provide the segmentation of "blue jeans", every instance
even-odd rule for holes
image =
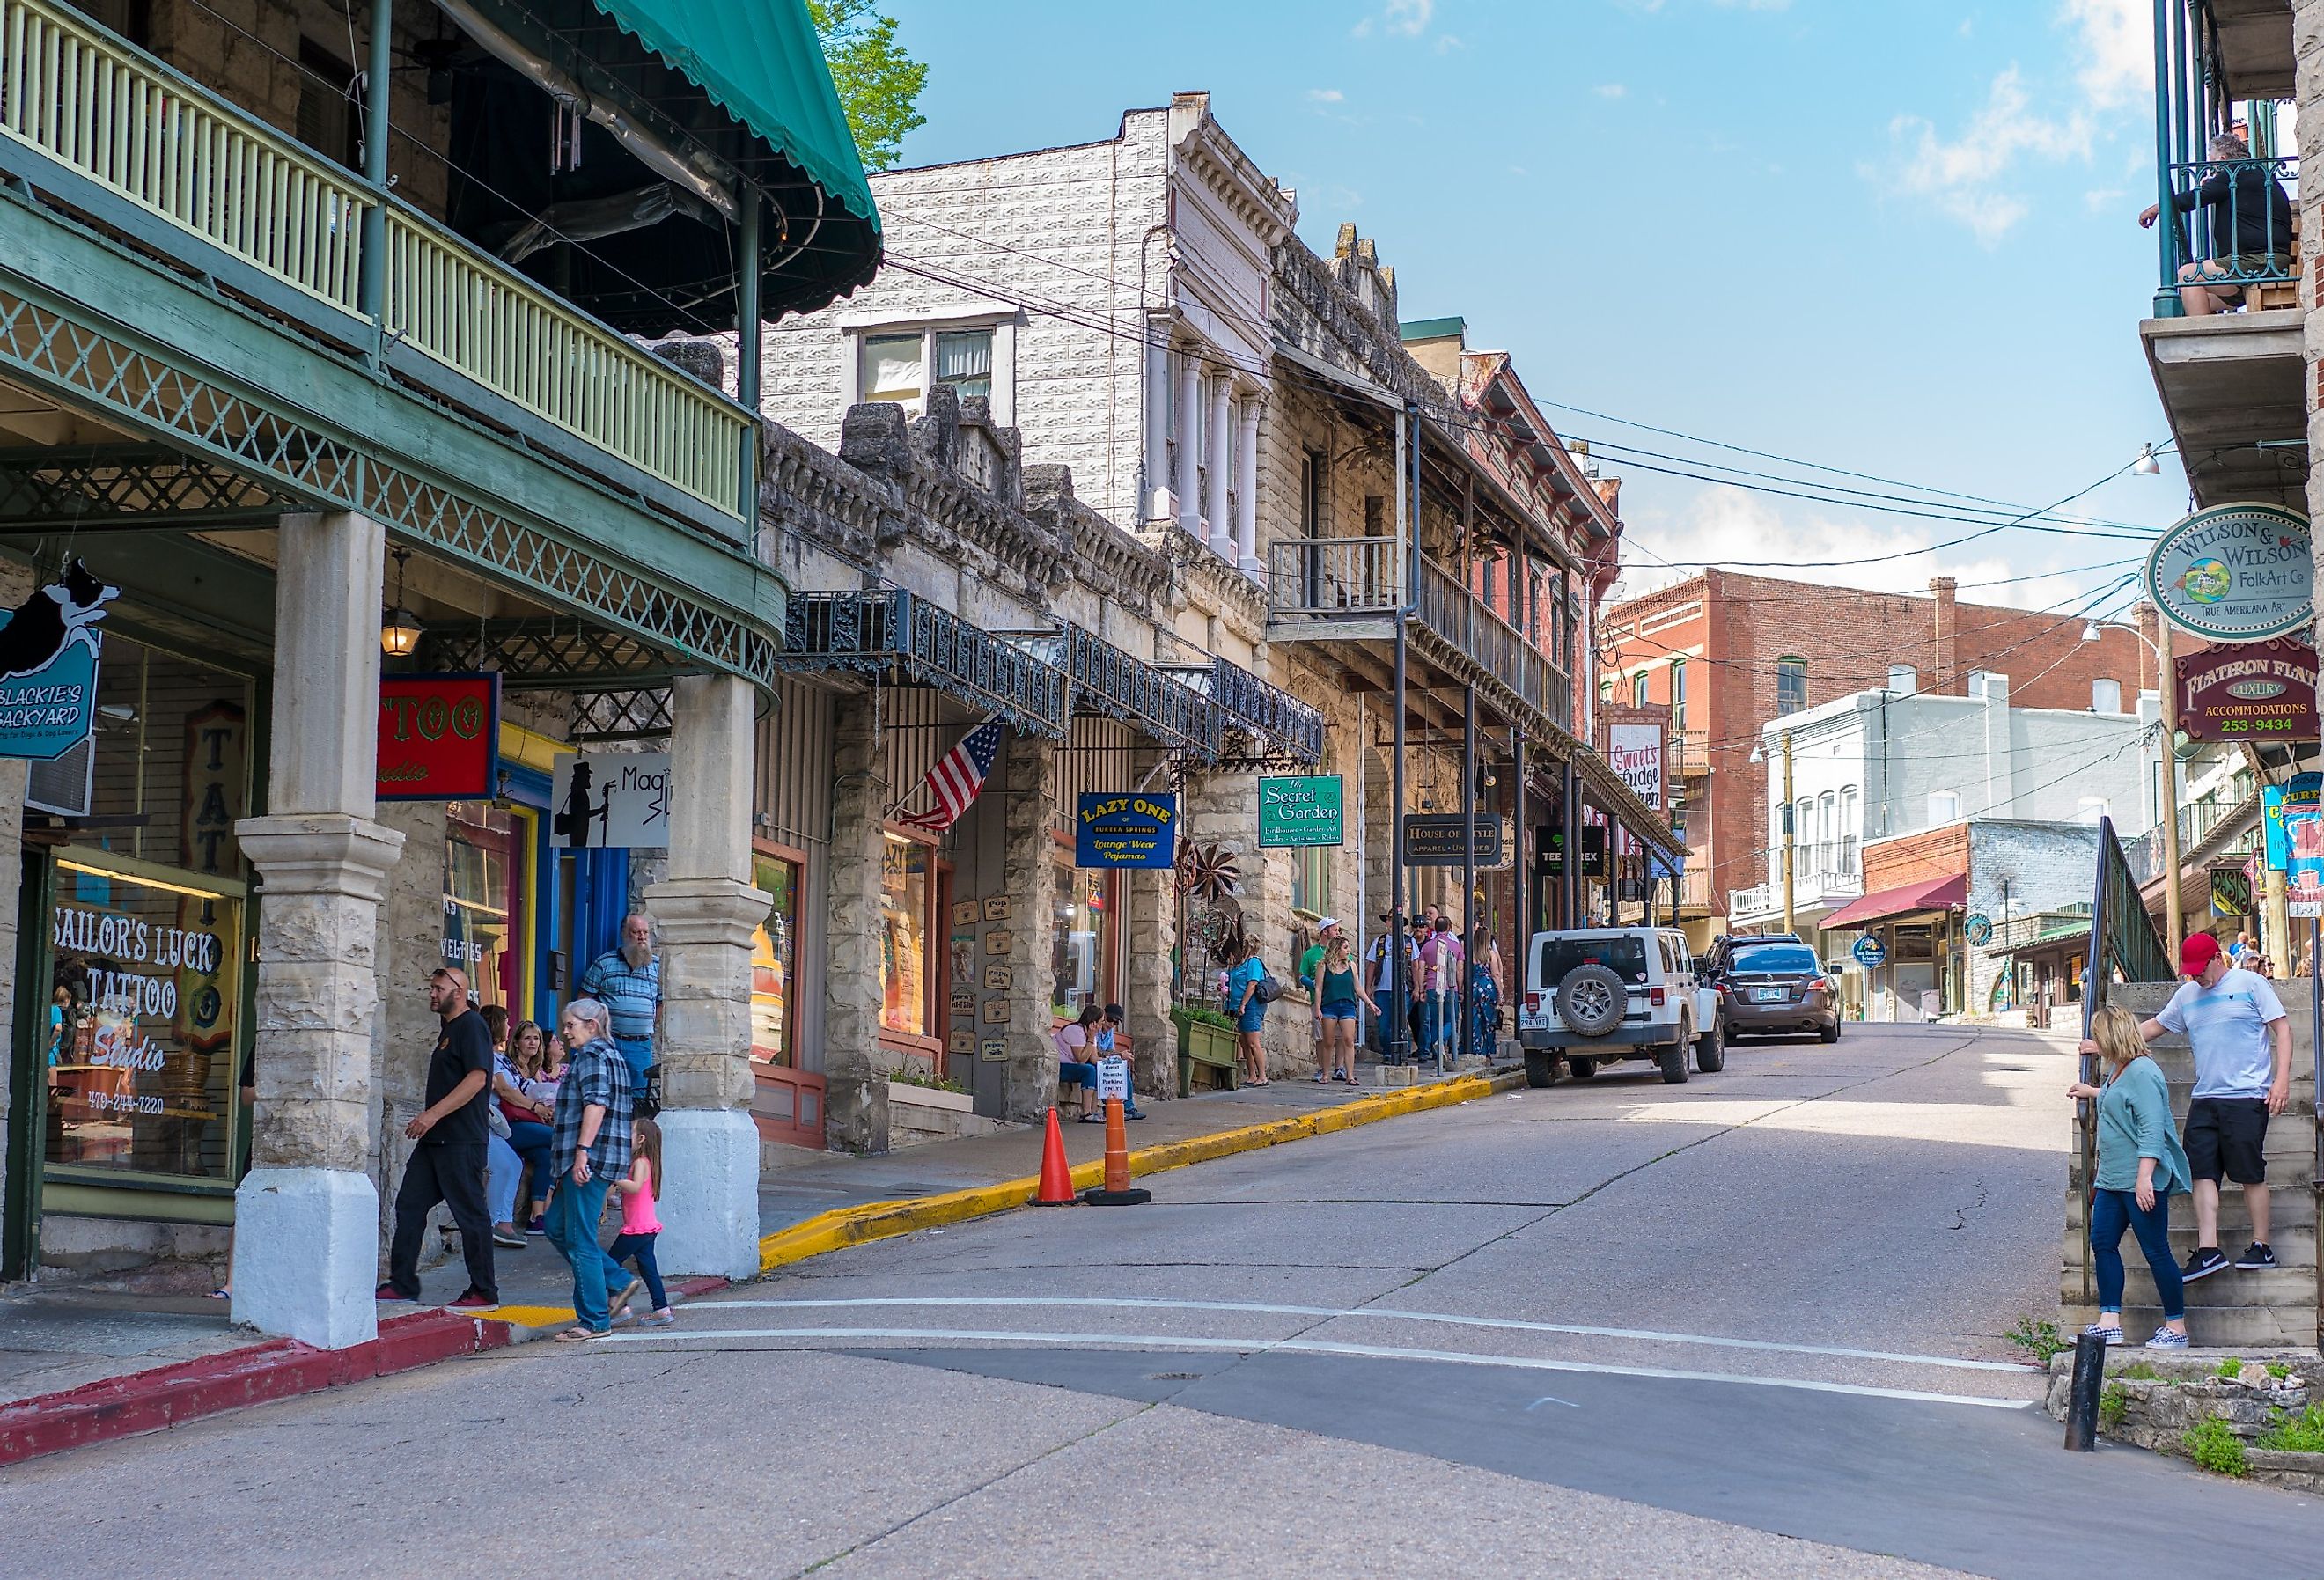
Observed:
[[[488,1134],[486,1152],[487,1163],[487,1204],[492,1222],[495,1224],[512,1223],[522,1161],[508,1142],[496,1134]]]
[[[2098,1189],[2092,1193],[2089,1232],[2101,1311],[2120,1314],[2126,1275],[2118,1246],[2126,1228],[2132,1229],[2151,1268],[2166,1322],[2184,1317],[2183,1281],[2168,1241],[2169,1197],[2158,1192],[2153,1210],[2142,1212],[2132,1191]]]
[[[506,1144],[520,1158],[530,1165],[530,1195],[536,1202],[548,1197],[550,1180],[552,1133],[548,1123],[534,1121],[511,1121],[512,1136]]]
[[[607,1281],[609,1266],[618,1277],[622,1270],[609,1260],[597,1242],[597,1229],[609,1184],[604,1176],[593,1174],[586,1184],[576,1185],[567,1174],[559,1182],[546,1215],[545,1228],[549,1239],[566,1258],[574,1274],[574,1302],[578,1324],[602,1333],[610,1328]]]
[[[627,1039],[614,1038],[615,1041],[631,1070],[632,1080],[632,1091],[633,1099],[644,1094],[646,1071],[654,1065],[655,1060],[650,1039]]]
[[[1457,1002],[1455,995],[1445,992],[1432,991],[1425,994],[1422,1038],[1419,1057],[1433,1058],[1440,1047],[1455,1037]]]
[[[606,1253],[606,1259],[619,1271],[625,1260],[634,1257],[639,1277],[643,1280],[656,1310],[667,1309],[669,1303],[658,1268],[655,1252],[656,1234],[623,1234],[617,1236]]]

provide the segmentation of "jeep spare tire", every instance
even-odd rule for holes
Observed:
[[[1618,975],[1609,967],[1598,964],[1584,964],[1574,967],[1561,979],[1556,991],[1557,1015],[1569,1030],[1579,1036],[1598,1037],[1612,1031],[1621,1024],[1628,1007],[1628,988]]]

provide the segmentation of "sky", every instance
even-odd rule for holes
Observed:
[[[1624,476],[1625,591],[1643,590],[1702,560],[1822,583],[1914,590],[1952,574],[1964,599],[2103,612],[2125,605],[2142,540],[2013,530],[1930,551],[1976,527],[1784,497],[1646,470],[1712,461],[1892,495],[1899,490],[1669,439],[1628,422],[2034,510],[2107,481],[2067,509],[2148,531],[2188,509],[2184,476],[2172,458],[2157,478],[2126,473],[2142,443],[2169,439],[2137,336],[2155,285],[2155,241],[2135,220],[2153,194],[2150,0],[1177,0],[1167,7],[1041,0],[886,0],[902,44],[931,68],[907,166],[1111,137],[1124,109],[1166,104],[1173,89],[1208,88],[1218,121],[1266,172],[1297,192],[1302,237],[1328,257],[1340,223],[1352,220],[1397,272],[1402,318],[1465,317],[1471,348],[1504,349],[1563,434],[1591,440],[1605,469]]]

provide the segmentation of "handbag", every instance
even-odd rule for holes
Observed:
[[[1281,981],[1270,973],[1261,976],[1255,985],[1253,994],[1256,1001],[1261,1003],[1273,1003],[1283,996],[1285,990]]]
[[[513,1138],[510,1123],[497,1103],[487,1103],[487,1123],[490,1132],[506,1141]]]

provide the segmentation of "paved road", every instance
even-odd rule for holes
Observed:
[[[1725,1073],[1670,1088],[1643,1073],[1516,1094],[1158,1177],[1151,1207],[1018,1214],[825,1258],[684,1311],[680,1327],[574,1351],[543,1344],[32,1465],[0,1483],[0,1527],[41,1532],[39,1543],[0,1555],[0,1574],[242,1575],[254,1556],[312,1576],[410,1575],[458,1564],[509,1577],[648,1565],[687,1575],[935,1576],[1349,1575],[2184,1575],[2233,1552],[2238,1580],[2324,1575],[2324,1511],[2312,1501],[2220,1482],[2126,1449],[2069,1457],[2001,1335],[2019,1315],[2053,1310],[2070,1059],[2034,1037],[1953,1028],[1852,1029],[1841,1043],[1741,1048]]]

